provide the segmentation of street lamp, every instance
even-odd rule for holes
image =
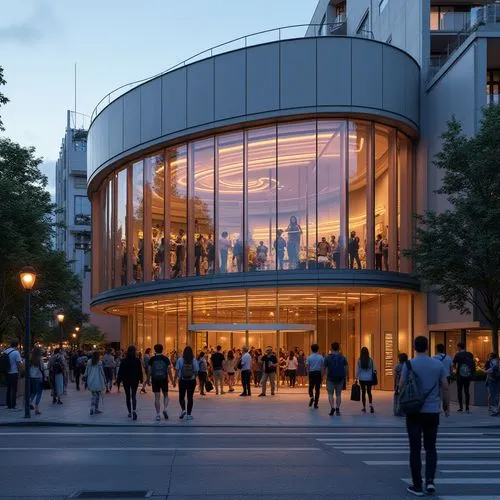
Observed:
[[[64,315],[61,311],[56,314],[56,318],[59,324],[60,334],[60,347],[62,350],[63,344],[63,327]]]
[[[25,353],[25,418],[31,418],[30,407],[30,379],[29,375],[30,367],[30,324],[31,292],[36,280],[36,273],[33,267],[24,267],[20,273],[20,281],[26,293],[25,296],[25,312],[26,318],[24,347]]]

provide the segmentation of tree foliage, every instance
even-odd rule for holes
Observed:
[[[9,100],[4,94],[0,92],[0,107],[8,103],[10,101]],[[0,86],[2,86],[6,84],[6,82],[3,75],[3,69],[0,65]],[[0,114],[0,131],[4,131],[5,130]]]
[[[470,313],[474,307],[489,325],[492,331],[493,349],[498,352],[498,333],[500,322],[500,106],[492,106],[484,109],[484,114],[477,136],[465,137],[460,123],[454,119],[448,123],[448,128],[442,137],[442,150],[436,155],[434,163],[443,173],[442,187],[435,192],[446,197],[450,208],[440,213],[429,211],[417,217],[416,241],[413,248],[404,253],[414,259],[415,273],[424,285],[439,294],[441,302],[462,313]]]

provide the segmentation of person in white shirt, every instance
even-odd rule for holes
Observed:
[[[221,237],[219,240],[220,265],[220,272],[225,273],[227,272],[228,253],[230,248],[232,247],[231,242],[228,238],[228,234],[225,230],[221,235]]]
[[[246,345],[242,347],[243,353],[240,361],[241,377],[243,392],[239,395],[243,397],[247,396],[251,396],[251,388],[250,381],[251,377],[252,357],[248,351],[248,347]]]
[[[438,344],[436,347],[437,354],[433,357],[441,362],[444,366],[448,381],[449,385],[451,382],[452,370],[453,362],[451,358],[445,352],[445,346],[442,344]]]
[[[10,367],[6,379],[7,384],[6,399],[7,409],[16,409],[17,393],[19,374],[22,368],[22,363],[20,354],[18,348],[18,342],[14,340],[10,342],[10,347],[3,352],[8,356],[10,363]]]
[[[296,379],[298,364],[298,360],[296,356],[295,355],[294,351],[290,351],[290,353],[287,362],[287,368],[290,386],[290,387],[294,388],[296,383]]]
[[[309,403],[309,407],[315,406],[313,407],[318,410],[318,404],[320,396],[320,392],[323,375],[324,359],[318,352],[319,348],[318,344],[313,344],[311,347],[312,354],[306,359],[306,365],[309,376],[309,395],[310,399]]]

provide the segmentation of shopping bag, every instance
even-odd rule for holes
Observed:
[[[209,380],[208,379],[205,383],[205,388],[206,392],[211,392],[214,388],[214,387],[211,381]]]
[[[361,399],[361,390],[359,384],[356,382],[352,385],[351,390],[351,401],[358,401],[358,403]]]

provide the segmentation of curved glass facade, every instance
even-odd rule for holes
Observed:
[[[93,295],[112,288],[140,282],[224,273],[327,269],[333,272],[337,269],[396,271],[410,272],[410,263],[400,257],[400,248],[410,247],[413,206],[412,141],[395,128],[369,121],[322,119],[281,123],[221,134],[166,148],[117,168],[101,185],[92,200],[95,224],[93,247]]]

